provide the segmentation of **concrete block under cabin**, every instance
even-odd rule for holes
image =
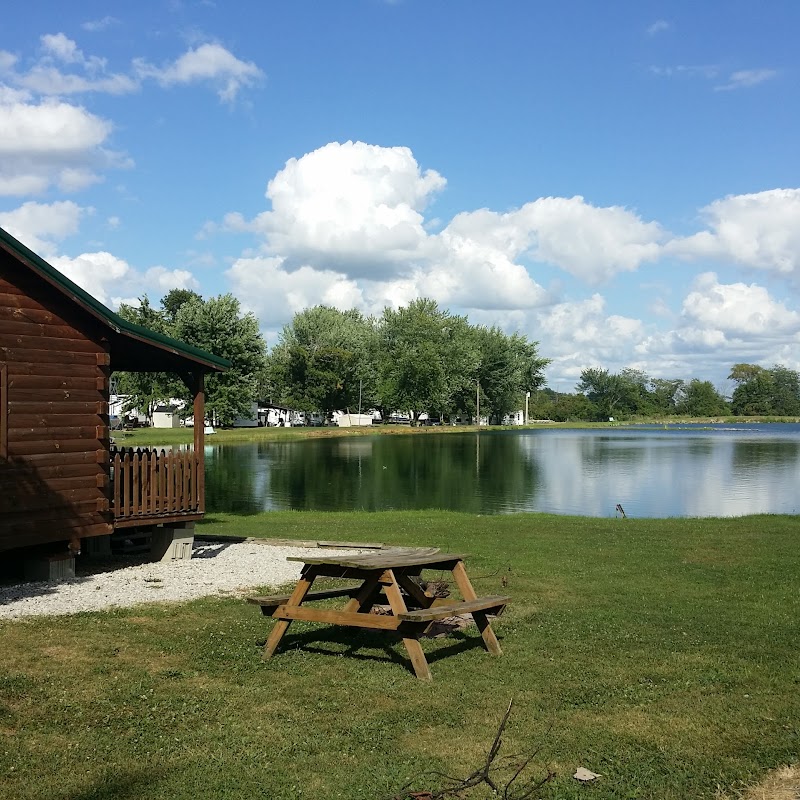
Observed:
[[[85,538],[82,546],[84,551],[89,558],[104,558],[112,556],[112,538],[111,534],[97,536]]]
[[[75,556],[68,552],[46,556],[40,555],[26,559],[23,566],[25,581],[54,581],[75,578]]]
[[[151,542],[151,556],[154,561],[166,562],[191,559],[193,546],[195,529],[194,522],[173,524],[158,527],[153,530]]]

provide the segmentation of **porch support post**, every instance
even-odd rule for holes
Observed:
[[[194,423],[194,455],[197,466],[197,491],[198,511],[205,512],[205,477],[204,462],[205,418],[204,395],[204,373],[199,371],[193,374],[193,385],[191,389],[194,393],[193,413]]]

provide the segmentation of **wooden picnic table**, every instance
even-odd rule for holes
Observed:
[[[271,616],[277,621],[264,647],[264,659],[271,658],[292,621],[300,620],[358,627],[395,633],[401,637],[416,675],[420,680],[431,680],[431,672],[418,638],[436,621],[461,614],[472,614],[488,651],[496,656],[502,652],[488,617],[501,614],[510,598],[503,596],[478,597],[469,579],[464,564],[465,555],[424,551],[388,551],[374,553],[294,557],[287,559],[304,563],[299,581],[291,595],[248,598],[249,602],[259,605],[264,615]],[[462,597],[461,601],[435,597],[423,590],[419,579],[424,569],[450,573]],[[311,591],[317,577],[357,580],[359,584],[345,588]],[[340,609],[313,607],[303,603],[347,596],[348,602]],[[390,613],[372,614],[373,607],[383,601],[389,605]]]

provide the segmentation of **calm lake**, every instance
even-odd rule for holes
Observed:
[[[277,509],[326,510],[447,509],[486,514],[528,511],[612,517],[619,502],[629,517],[693,517],[775,513],[796,514],[800,508],[800,424],[752,424],[701,426],[638,426],[631,428],[588,430],[536,429],[441,434],[352,437],[240,445],[206,445],[207,510],[246,513]]]

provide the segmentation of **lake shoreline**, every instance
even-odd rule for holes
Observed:
[[[288,441],[306,439],[387,435],[439,435],[470,432],[487,433],[508,430],[519,431],[524,430],[551,429],[570,430],[617,429],[629,427],[660,426],[739,424],[800,423],[800,418],[794,417],[672,417],[604,422],[533,422],[528,425],[496,425],[488,426],[462,425],[417,426],[389,424],[381,424],[368,427],[265,427],[217,429],[213,435],[206,435],[206,443],[254,443],[272,441]],[[154,428],[139,428],[130,430],[113,432],[113,439],[116,446],[167,446],[179,444],[191,444],[193,440],[193,428],[164,429]]]

